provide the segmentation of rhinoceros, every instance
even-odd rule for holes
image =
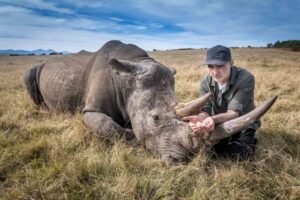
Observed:
[[[71,112],[82,111],[85,125],[96,132],[100,137],[107,138],[123,137],[129,140],[135,138],[149,151],[168,162],[185,162],[189,160],[202,148],[208,148],[222,139],[228,137],[242,129],[260,117],[269,109],[276,99],[274,97],[248,114],[216,126],[214,131],[208,134],[195,135],[187,123],[182,121],[182,117],[198,112],[200,108],[209,99],[210,93],[184,105],[179,103],[175,96],[174,87],[175,82],[174,77],[176,70],[165,66],[149,56],[143,49],[131,44],[125,44],[116,40],[108,42],[95,53],[82,52],[69,56],[49,58],[46,62],[29,69],[25,76],[25,84],[28,92],[34,103],[40,106],[44,105],[54,112]]]

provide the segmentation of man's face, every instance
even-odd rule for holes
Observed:
[[[230,75],[231,68],[231,64],[229,63],[227,63],[223,65],[208,65],[209,72],[210,74],[214,80],[215,81],[221,84],[224,84],[228,82]]]

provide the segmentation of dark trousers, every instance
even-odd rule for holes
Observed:
[[[226,138],[222,140],[218,143],[212,147],[212,154],[213,158],[222,157],[228,157],[233,160],[244,160],[248,159],[252,156],[253,156],[255,148],[255,143],[256,145],[257,141],[255,137],[255,131],[257,130],[251,129],[247,129],[246,131],[237,133],[228,138]]]

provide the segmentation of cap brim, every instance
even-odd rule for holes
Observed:
[[[206,61],[205,61],[203,65],[223,65],[227,63],[229,63],[229,61],[225,61],[215,60],[208,60]]]

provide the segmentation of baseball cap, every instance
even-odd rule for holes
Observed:
[[[204,64],[205,65],[223,65],[229,62],[231,62],[232,58],[231,57],[231,52],[229,48],[221,45],[217,45],[213,47],[208,49],[207,51],[206,58]]]

